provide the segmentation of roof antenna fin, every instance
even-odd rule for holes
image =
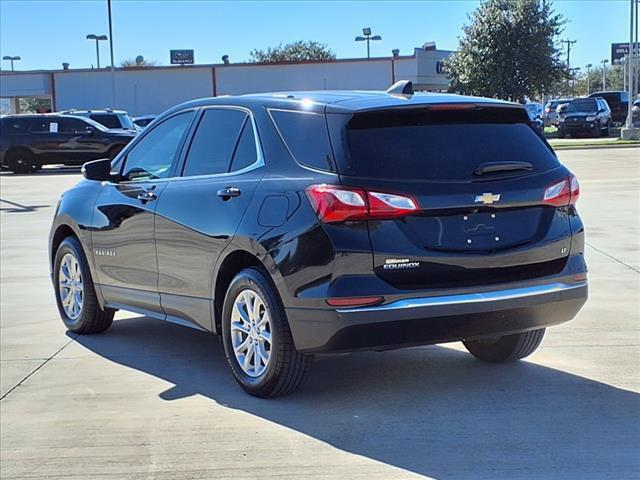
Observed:
[[[400,80],[392,85],[391,87],[386,90],[386,94],[399,95],[413,95],[414,93],[412,82],[408,80]]]

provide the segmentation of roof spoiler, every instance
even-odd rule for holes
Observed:
[[[387,94],[396,95],[413,95],[414,93],[412,82],[408,80],[400,80],[387,89],[386,92]]]

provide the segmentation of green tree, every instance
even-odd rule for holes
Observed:
[[[332,60],[336,58],[335,53],[325,44],[313,41],[301,41],[303,40],[283,45],[281,44],[275,47],[270,47],[265,50],[255,49],[250,52],[250,62],[293,62],[309,60]]]
[[[452,81],[452,90],[470,94],[501,98],[521,102],[527,97],[539,97],[552,85],[567,76],[566,66],[560,60],[561,52],[556,43],[565,23],[564,18],[553,11],[548,0],[485,0],[470,17],[471,24],[463,26],[463,35],[459,40],[459,49],[446,61],[445,66]]]
[[[52,102],[51,98],[45,97],[20,97],[18,100],[18,113],[48,113],[52,111]]]
[[[159,63],[155,60],[148,60],[144,59],[140,62],[136,62],[136,59],[125,59],[120,62],[120,67],[125,68],[133,68],[148,67],[157,66]]]

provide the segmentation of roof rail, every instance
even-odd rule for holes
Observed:
[[[387,94],[398,95],[413,95],[414,93],[412,82],[408,80],[400,80],[387,89],[386,92]]]

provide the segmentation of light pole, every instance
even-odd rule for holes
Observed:
[[[370,41],[379,41],[383,38],[379,35],[372,35],[371,28],[369,27],[364,27],[362,30],[364,36],[355,36],[355,42],[366,41],[367,45],[367,59],[371,58],[370,57]]]
[[[606,64],[610,62],[606,59],[603,59],[601,62],[603,66],[603,91],[606,91]]]
[[[626,84],[627,86],[626,79],[627,81],[626,70],[626,63],[627,57],[626,55],[621,58],[622,59],[617,59],[613,62],[622,68],[623,86],[623,90],[626,91],[627,89]]]
[[[97,67],[99,70],[100,68],[100,62],[99,45],[99,41],[105,41],[109,38],[105,35],[88,34],[85,39],[91,40],[95,40],[96,45]]]
[[[585,66],[587,73],[586,81],[587,93],[587,97],[590,93],[590,69],[592,68],[592,64],[588,64]]]
[[[575,67],[570,69],[570,73],[572,78],[572,94],[575,98],[576,92],[576,76],[581,69],[580,67]]]
[[[3,56],[3,60],[10,61],[11,66],[11,70],[13,73],[14,69],[14,61],[18,61],[22,59],[21,58],[20,56]]]
[[[111,63],[110,68],[111,74],[112,106],[115,110],[116,105],[115,74],[114,56],[113,41],[112,16],[111,0],[107,0],[108,23],[109,27],[110,58]]]

